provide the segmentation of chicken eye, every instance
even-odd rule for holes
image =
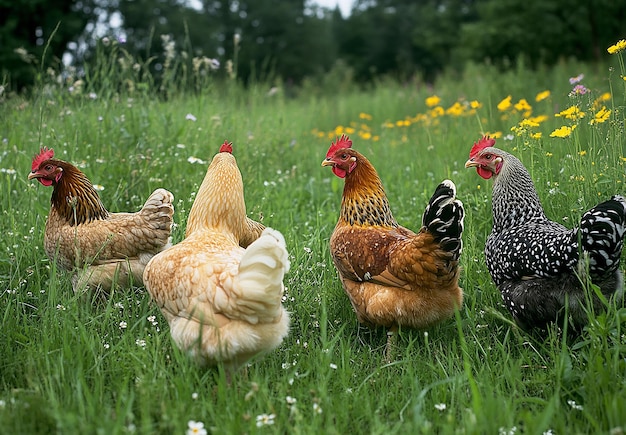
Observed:
[[[49,165],[46,165],[44,169],[47,171],[51,171],[52,169],[52,165],[48,164]]]
[[[492,156],[491,154],[486,154],[485,157],[486,160],[491,160]]]
[[[345,153],[341,155],[341,158],[344,160],[348,157],[347,154],[345,154]]]

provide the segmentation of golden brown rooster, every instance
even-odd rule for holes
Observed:
[[[289,313],[282,307],[283,278],[290,267],[284,239],[279,232],[247,218],[243,190],[243,181],[232,151],[232,144],[225,142],[213,160],[199,189],[189,215],[185,240],[154,257],[146,268],[143,282],[169,323],[171,335],[177,346],[202,365],[216,365],[222,362],[228,379],[243,364],[254,356],[271,350],[279,346],[289,330]]]
[[[142,285],[142,277],[145,266],[154,255],[169,246],[173,217],[173,195],[165,189],[157,189],[149,197],[140,211],[135,213],[111,213],[106,209],[92,184],[82,171],[70,163],[54,158],[54,151],[44,147],[34,158],[28,179],[37,179],[43,186],[53,186],[50,210],[46,224],[44,239],[44,248],[47,255],[61,269],[75,272],[72,280],[75,291],[88,287],[97,287],[108,293],[116,282],[119,286],[135,285]]]
[[[387,359],[392,345],[393,334],[399,327],[426,328],[452,316],[455,310],[461,307],[463,295],[458,283],[464,212],[462,203],[455,199],[455,185],[446,179],[436,189],[423,215],[422,226],[417,233],[399,225],[393,216],[381,181],[376,171],[366,157],[351,148],[352,142],[344,135],[331,145],[322,166],[331,166],[334,174],[345,180],[340,216],[330,240],[330,250],[341,281],[360,322],[367,325],[376,325],[388,328]]]

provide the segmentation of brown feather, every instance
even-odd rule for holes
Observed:
[[[393,328],[401,325],[418,328],[428,327],[452,315],[462,304],[462,291],[458,285],[459,270],[458,262],[435,241],[433,236],[424,227],[417,233],[399,225],[393,216],[381,181],[375,169],[365,157],[353,149],[341,149],[336,153],[356,159],[356,166],[350,171],[346,165],[339,167],[346,172],[340,216],[330,240],[331,253],[342,283],[360,322],[370,325]],[[323,164],[333,161],[330,155]]]

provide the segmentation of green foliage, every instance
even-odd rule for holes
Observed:
[[[12,89],[19,90],[23,87],[34,83],[49,66],[59,70],[60,60],[70,41],[76,42],[90,20],[95,18],[95,2],[91,0],[82,1],[78,4],[73,0],[17,0],[0,0],[0,73],[3,77],[0,84],[5,85],[10,84]]]
[[[581,337],[569,341],[555,328],[543,336],[523,333],[512,324],[484,264],[483,245],[491,227],[489,182],[462,168],[472,143],[484,132],[499,134],[498,145],[515,153],[530,169],[548,216],[572,226],[587,208],[615,193],[624,193],[626,136],[623,129],[626,94],[622,54],[617,54],[619,74],[567,61],[537,72],[522,68],[502,75],[494,66],[469,64],[463,75],[448,72],[430,89],[382,81],[367,92],[348,89],[329,98],[313,90],[292,100],[281,91],[266,93],[274,83],[253,83],[247,90],[232,81],[198,84],[190,73],[188,83],[164,82],[173,89],[160,89],[145,72],[120,68],[117,55],[141,66],[142,62],[112,46],[103,46],[85,80],[48,78],[32,99],[13,97],[2,102],[0,168],[0,321],[0,426],[6,433],[183,433],[191,420],[203,422],[207,431],[218,433],[453,433],[620,433],[626,430],[625,338],[626,308],[610,303],[605,313],[590,314],[590,324]],[[279,349],[253,362],[227,386],[223,369],[199,369],[170,342],[168,325],[143,288],[125,289],[105,300],[72,292],[69,276],[56,270],[43,253],[42,240],[51,191],[26,179],[32,158],[42,144],[54,148],[59,157],[77,163],[94,183],[104,187],[100,194],[111,211],[136,211],[154,188],[164,186],[176,195],[174,243],[182,239],[188,213],[209,161],[225,138],[234,141],[234,152],[243,175],[249,215],[284,233],[293,266],[286,278],[285,306],[292,314],[292,331]],[[416,229],[432,189],[444,178],[453,178],[466,209],[462,274],[465,302],[457,316],[427,331],[401,330],[394,361],[384,363],[385,331],[360,327],[340,286],[328,252],[328,240],[337,219],[343,182],[320,166],[332,136],[345,131],[377,167],[398,221]],[[582,73],[590,93],[570,96],[569,78]],[[587,114],[576,121],[554,115],[574,105]],[[562,125],[577,125],[568,138],[550,137]],[[536,127],[521,127],[521,120],[540,115],[548,117]],[[612,111],[606,120],[590,124],[600,111],[597,101]],[[193,95],[176,91],[189,85],[199,86]],[[535,95],[550,89],[550,98],[536,102]],[[511,107],[502,110],[497,106],[511,94]],[[525,114],[520,99],[532,105],[532,114]]]
[[[75,70],[64,74],[81,78],[91,70],[99,70],[103,46],[119,45],[118,49],[136,61],[138,65],[118,65],[149,76],[168,98],[185,84],[185,91],[199,91],[198,83],[189,79],[201,69],[210,69],[210,76],[219,79],[236,79],[249,86],[259,82],[283,83],[288,96],[294,96],[301,88],[324,82],[329,70],[346,69],[340,76],[349,77],[358,85],[368,86],[388,78],[405,82],[434,82],[442,72],[454,70],[459,74],[467,62],[491,63],[503,71],[514,70],[521,61],[531,68],[551,67],[566,58],[603,63],[607,58],[606,47],[623,36],[626,3],[618,1],[554,0],[366,0],[356,1],[349,17],[342,17],[338,9],[331,11],[307,1],[242,0],[236,1],[218,0],[187,2],[176,0],[122,0],[109,2],[65,0],[46,2],[39,0],[0,0],[0,63],[3,77],[0,84],[13,91],[34,83],[51,68],[59,72],[61,58],[72,59]],[[206,68],[217,60],[222,68]],[[335,92],[332,85],[325,92]]]

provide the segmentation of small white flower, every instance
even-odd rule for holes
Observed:
[[[330,363],[330,368],[334,370],[338,369],[337,368],[337,365],[333,363]]]
[[[5,400],[0,400],[0,409],[4,408],[6,407],[6,403]]]
[[[434,405],[436,409],[440,411],[444,411],[447,407],[448,406],[444,403],[439,403]]]
[[[61,311],[65,311],[66,309],[66,307],[65,306],[61,304],[57,304],[56,309]]]
[[[181,144],[180,143],[175,146],[180,149],[184,149],[186,146],[187,145]]]
[[[191,156],[186,160],[190,163],[195,164],[195,163],[202,164],[206,164],[206,162],[196,157],[192,156]]]
[[[105,349],[109,349],[110,348],[110,344],[106,343],[104,343],[103,346]]]
[[[103,191],[105,189],[104,186],[103,186],[99,184],[95,184],[94,183],[93,188],[98,191]]]
[[[261,427],[267,425],[272,425],[274,424],[275,414],[261,414],[256,417],[256,425],[257,427]]]
[[[579,410],[583,410],[583,406],[582,405],[578,405],[574,400],[568,400],[567,403],[573,408],[571,409]]]
[[[186,432],[186,435],[207,435],[207,431],[204,427],[204,423],[202,422],[190,420],[188,423],[188,428]]]
[[[145,348],[146,346],[146,341],[142,339],[136,339],[136,345],[137,345],[142,348]]]
[[[286,402],[291,405],[295,404],[297,401],[297,399],[293,397],[289,396],[286,396]]]
[[[191,394],[193,395],[191,396],[193,400],[197,400],[198,398],[198,394],[199,393],[195,392]]]
[[[93,92],[90,92],[88,96],[89,96],[89,98],[93,100],[97,99],[97,94]]]
[[[114,305],[114,307],[120,309],[124,309],[124,305],[120,302],[116,302]]]
[[[306,253],[311,254],[312,251],[311,248],[307,247],[304,247],[303,249]]]
[[[313,403],[313,410],[315,414],[322,414],[323,410],[322,409],[318,403]]]
[[[119,324],[120,329],[126,329],[127,327],[127,322],[125,321],[121,321]]]
[[[185,118],[186,120],[190,120],[194,122],[198,119],[193,115],[194,114],[188,113]]]

